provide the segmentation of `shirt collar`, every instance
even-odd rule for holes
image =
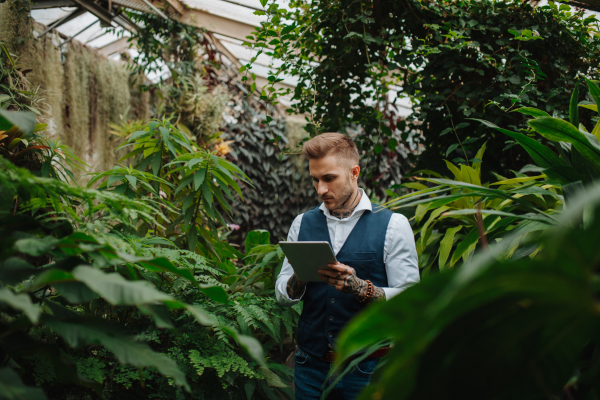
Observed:
[[[357,212],[362,211],[360,212],[367,210],[372,211],[372,204],[368,197],[362,188],[357,189],[361,192],[361,198],[358,204],[349,217],[341,220],[349,220],[353,218]],[[320,210],[323,211],[324,215],[328,218],[339,220],[337,217],[332,216],[326,207],[323,202],[320,206]]]

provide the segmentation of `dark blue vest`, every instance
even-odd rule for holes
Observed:
[[[335,339],[346,323],[364,307],[353,295],[343,294],[324,282],[308,282],[303,299],[303,309],[298,328],[297,343],[305,351],[315,356],[321,357],[325,352],[329,343],[334,344]],[[377,206],[373,206],[373,212],[365,211],[350,234],[336,257],[338,261],[355,269],[358,277],[365,280],[369,279],[375,286],[387,287],[388,283],[384,260],[384,246],[387,229],[392,212]],[[326,218],[322,211],[318,207],[305,213],[302,218],[298,241],[327,241],[331,244]]]

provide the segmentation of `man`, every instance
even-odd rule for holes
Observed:
[[[295,356],[295,396],[297,400],[320,399],[323,386],[327,387],[331,382],[324,382],[334,357],[335,339],[346,323],[358,312],[368,304],[389,299],[410,285],[419,281],[419,273],[413,233],[405,216],[372,205],[362,189],[358,188],[359,156],[356,146],[348,136],[337,133],[323,133],[304,143],[303,154],[309,161],[309,170],[316,190],[323,203],[318,207],[296,217],[288,233],[288,241],[329,241],[339,263],[329,265],[332,270],[319,270],[320,282],[302,282],[295,275],[293,269],[286,259],[276,282],[276,295],[280,304],[290,306],[304,300],[303,311],[299,322],[297,340],[298,346]],[[387,350],[381,349],[360,363],[354,371],[343,377],[331,393],[331,398],[354,399],[369,381],[380,358]]]

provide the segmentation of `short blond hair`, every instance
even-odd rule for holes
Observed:
[[[336,155],[339,159],[348,161],[352,165],[359,165],[359,154],[356,146],[352,139],[346,135],[334,132],[328,132],[316,136],[304,143],[302,155],[308,159],[319,159],[329,155]]]

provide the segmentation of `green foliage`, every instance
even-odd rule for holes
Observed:
[[[130,65],[137,74],[157,72],[161,72],[163,63],[165,63],[176,81],[182,76],[193,76],[196,69],[195,61],[200,45],[203,41],[202,34],[199,34],[198,29],[182,23],[173,19],[166,19],[154,13],[145,13],[134,11],[126,11],[127,16],[135,23],[146,28],[132,33],[131,41],[135,41],[139,53]]]
[[[379,304],[356,318],[341,334],[338,344],[340,353],[347,356],[383,339],[393,339],[396,344],[389,355],[384,367],[376,371],[372,383],[360,398],[400,399],[413,398],[451,399],[456,392],[465,399],[498,398],[522,399],[569,398],[597,398],[600,379],[600,320],[598,312],[598,287],[600,254],[597,243],[600,232],[600,187],[597,183],[580,190],[566,212],[559,217],[559,223],[538,237],[528,239],[526,245],[535,246],[542,245],[543,249],[536,257],[505,260],[503,256],[512,241],[510,235],[457,270],[431,276],[387,302]]]
[[[0,41],[0,109],[4,109],[9,108],[24,111],[31,111],[40,116],[40,108],[42,101],[38,93],[38,89],[32,90],[28,81],[21,71],[27,69],[20,64],[16,55],[10,53],[4,42]],[[13,5],[23,4],[21,1],[13,1]],[[25,11],[29,16],[29,5]]]
[[[479,248],[485,248],[488,242],[502,241],[509,233],[512,241],[503,257],[507,259],[516,259],[528,256],[533,258],[542,248],[542,244],[536,244],[531,240],[556,223],[556,216],[562,212],[566,203],[574,199],[574,194],[582,185],[595,183],[600,175],[600,144],[597,137],[589,133],[579,121],[577,106],[578,88],[573,93],[569,115],[575,125],[561,119],[550,117],[543,111],[535,108],[521,108],[514,111],[536,117],[527,121],[531,128],[520,133],[500,128],[488,121],[479,120],[482,124],[511,138],[521,145],[537,165],[530,165],[515,173],[514,179],[495,174],[499,181],[492,183],[481,183],[481,169],[485,145],[476,154],[470,166],[463,164],[458,167],[446,159],[447,168],[453,173],[453,178],[431,177],[415,177],[419,182],[406,183],[404,187],[419,190],[398,197],[387,204],[391,207],[400,208],[414,207],[415,234],[419,235],[416,241],[420,267],[425,275],[437,267],[440,271],[454,267],[462,257],[463,263]],[[559,154],[535,139],[536,132],[550,142]],[[587,80],[590,93],[599,93],[600,89],[594,82]],[[429,187],[420,182],[436,184]],[[587,108],[594,105],[582,104]]]
[[[268,231],[260,230],[256,230],[248,233],[246,237],[245,245],[246,255],[244,259],[244,265],[238,267],[236,271],[228,276],[228,282],[230,282],[230,289],[236,291],[254,291],[265,294],[272,294],[274,291],[275,283],[281,269],[285,256],[279,246],[271,244],[271,236]]]
[[[238,181],[249,183],[247,176],[235,165],[203,149],[199,149],[180,131],[167,120],[163,119],[128,127],[126,142],[118,148],[132,148],[120,161],[130,158],[134,160],[130,167],[116,167],[111,170],[97,174],[89,182],[88,187],[102,179],[107,178],[98,186],[102,190],[111,191],[133,198],[155,197],[165,209],[164,215],[157,214],[154,222],[139,225],[138,232],[142,235],[148,232],[172,241],[177,247],[186,247],[193,251],[197,249],[207,256],[206,249],[218,259],[222,251],[230,252],[218,238],[217,226],[227,224],[220,210],[230,214],[231,208],[228,202],[234,200],[234,193],[242,195]]]
[[[250,38],[257,53],[242,70],[248,74],[261,52],[270,55],[277,61],[268,79],[274,84],[282,80],[284,73],[297,76],[298,84],[292,94],[294,112],[311,114],[311,134],[325,131],[339,131],[356,125],[361,129],[356,142],[367,159],[389,147],[396,157],[407,157],[418,169],[425,168],[439,172],[445,169],[442,159],[451,155],[453,163],[468,163],[483,143],[487,141],[489,165],[502,175],[507,175],[510,169],[518,170],[529,162],[527,154],[511,141],[472,122],[467,118],[480,118],[513,130],[523,127],[525,120],[517,114],[505,112],[520,106],[538,107],[561,118],[559,107],[567,102],[578,75],[595,76],[600,45],[595,16],[587,17],[565,4],[553,3],[539,7],[520,1],[382,1],[345,0],[340,2],[320,1],[292,1],[288,7],[280,7],[275,0],[267,2],[263,14],[269,18]],[[398,98],[408,95],[413,105],[411,115],[406,121],[397,114]],[[267,86],[265,100],[274,101],[284,92]],[[415,150],[422,153],[417,157],[407,154]],[[379,173],[376,169],[370,176],[375,180]],[[486,180],[491,177],[486,170]]]
[[[245,276],[228,257],[241,254],[212,234],[223,219],[213,204],[228,212],[229,204],[218,199],[238,190],[237,181],[246,179],[236,166],[205,151],[194,152],[187,138],[166,121],[154,121],[137,129],[135,137],[127,142],[139,156],[135,161],[135,167],[119,167],[95,177],[96,181],[106,177],[99,190],[74,186],[60,180],[39,177],[0,158],[0,185],[3,189],[0,213],[0,330],[0,346],[28,381],[60,392],[61,385],[72,384],[118,399],[124,390],[137,397],[182,398],[221,398],[226,392],[245,397],[252,386],[255,398],[274,398],[275,388],[289,397],[289,372],[279,366],[267,367],[263,360],[278,342],[277,354],[283,352],[283,342],[296,325],[299,317],[299,309],[282,309],[271,296],[262,297],[244,290],[259,282],[237,289],[230,289],[231,283]],[[193,246],[194,252],[176,247],[180,236],[173,234],[167,237],[149,234],[169,232],[165,224],[181,215],[185,197],[211,221],[195,220],[196,224],[209,225],[211,241],[230,253],[221,252],[216,263],[201,255],[204,246]],[[6,387],[6,393],[40,393],[13,380]],[[145,156],[160,158],[160,170],[154,175],[151,164],[146,163],[148,172],[139,170]],[[190,224],[185,221],[171,229],[184,231]],[[240,319],[239,305],[251,313]],[[208,193],[215,198],[210,209],[206,199]],[[270,266],[281,263],[280,251]],[[250,255],[249,262],[256,262],[261,255]],[[205,180],[193,180],[202,170]],[[205,370],[201,377],[197,369],[201,364]],[[234,269],[231,277],[222,267]]]
[[[228,63],[220,62],[221,57],[211,44],[214,39],[211,34],[173,20],[166,20],[158,15],[133,12],[128,14],[132,20],[146,27],[132,35],[141,51],[132,66],[138,72],[155,72],[161,63],[165,62],[171,74],[171,79],[152,86],[158,98],[155,115],[176,121],[175,126],[193,142],[197,148],[208,150],[233,162],[249,177],[253,186],[241,182],[240,188],[246,201],[235,201],[231,209],[232,226],[240,227],[228,237],[237,244],[243,244],[246,234],[255,229],[267,229],[271,231],[273,242],[285,236],[287,228],[298,214],[307,210],[314,202],[311,180],[306,177],[306,173],[294,163],[294,157],[283,153],[282,148],[287,146],[285,118],[272,106],[266,107],[253,96],[254,89],[241,84],[238,74]],[[131,134],[135,129],[113,127],[123,135]],[[228,112],[230,118],[223,121],[223,112]]]

